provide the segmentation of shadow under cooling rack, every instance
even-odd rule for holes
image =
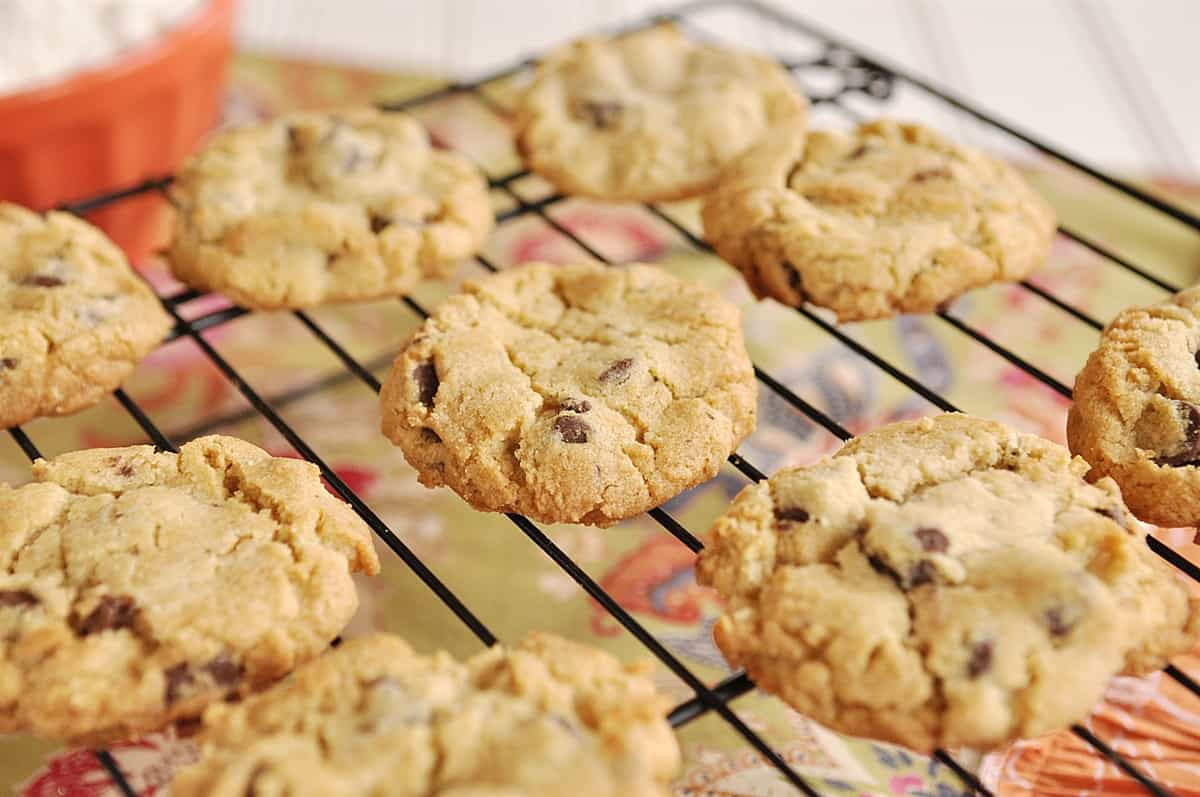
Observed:
[[[863,101],[884,108],[900,85],[914,90],[996,132],[1028,146],[1068,168],[1125,196],[1128,201],[1166,216],[1200,236],[1200,217],[1079,161],[958,97],[879,59],[802,20],[756,2],[719,0],[682,5],[610,33],[619,35],[665,21],[675,22],[699,38],[707,35],[694,18],[713,10],[750,15],[815,43],[820,54],[804,61],[781,60],[801,81],[810,69],[841,78],[812,99],[815,105],[857,122]],[[161,298],[176,325],[169,339],[188,337],[244,397],[254,412],[267,420],[301,456],[316,464],[329,485],[355,510],[378,536],[484,645],[493,645],[498,638],[428,566],[413,552],[280,415],[274,406],[308,391],[270,401],[264,399],[206,339],[202,333],[250,312],[236,306],[186,320],[178,307],[200,295],[192,290]],[[509,520],[694,693],[668,714],[676,728],[713,711],[741,735],[799,791],[812,797],[822,793],[733,712],[731,702],[756,688],[745,674],[735,674],[713,685],[705,684],[529,519],[513,514]],[[947,412],[958,409],[947,398],[811,308],[795,309],[807,322],[933,406]],[[522,218],[536,218],[598,260],[609,262],[586,238],[554,218],[549,210],[567,198],[557,193],[529,202],[512,186],[530,173],[522,170],[489,177],[489,185],[510,200],[513,207],[497,214],[498,225]],[[501,119],[509,112],[482,88],[530,69],[537,59],[526,59],[472,82],[452,83],[431,92],[384,106],[390,110],[411,110],[457,96],[471,96]],[[1071,388],[951,311],[936,313],[940,322],[1002,358],[1050,390],[1069,399]],[[1092,252],[1109,267],[1120,268],[1164,291],[1179,289],[1151,269],[1122,256],[1075,228],[1060,227],[1059,234]],[[293,314],[347,369],[333,380],[360,380],[377,392],[381,385],[372,372],[383,363],[361,363],[304,311]],[[847,429],[757,365],[754,372],[762,385],[802,415],[843,441],[852,436]],[[1170,793],[1082,725],[1071,730],[1152,794]],[[80,214],[145,193],[166,190],[171,178],[165,177],[70,204],[63,209]],[[176,450],[175,444],[122,389],[113,396],[160,450]],[[1096,331],[1103,322],[1044,288],[1025,281],[1024,291]],[[701,539],[661,508],[647,514],[692,551],[702,549]],[[696,234],[664,207],[645,205],[646,211],[668,225],[696,250],[712,251]],[[1150,549],[1194,579],[1200,580],[1200,569],[1163,543],[1147,536]],[[938,750],[934,757],[958,775],[967,791],[987,795],[991,793],[947,752]],[[97,757],[123,795],[136,794],[108,751],[96,750]],[[763,472],[736,453],[728,460],[749,482],[764,479]],[[21,428],[8,431],[30,460],[40,456],[37,447]],[[1200,688],[1187,674],[1168,666],[1165,673],[1199,697]],[[426,317],[427,309],[409,296],[399,299],[418,317]],[[482,255],[477,262],[489,272],[498,267]]]

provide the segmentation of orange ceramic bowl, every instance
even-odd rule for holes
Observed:
[[[212,0],[190,21],[114,63],[46,87],[0,97],[0,197],[40,210],[170,174],[217,121],[232,43],[233,0]],[[93,211],[88,217],[108,233],[136,262],[164,243],[167,229],[162,197],[146,194]]]

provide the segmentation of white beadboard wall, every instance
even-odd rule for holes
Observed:
[[[934,80],[1091,163],[1130,174],[1164,175],[1200,180],[1200,0],[776,0],[775,7],[804,18],[899,65]],[[241,0],[238,37],[244,47],[386,68],[413,69],[469,78],[598,27],[618,24],[666,7],[641,0],[537,0],[420,2],[411,0]],[[746,14],[719,12],[698,17],[704,29],[743,46],[775,50],[794,48],[802,42]],[[970,139],[979,135],[916,94],[905,93],[893,111],[954,127],[957,134]]]

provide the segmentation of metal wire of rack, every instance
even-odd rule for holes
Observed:
[[[949,92],[880,59],[800,19],[754,0],[697,0],[607,33],[622,34],[669,20],[702,37],[691,18],[702,11],[723,8],[750,14],[817,42],[823,50],[817,58],[782,63],[795,74],[811,68],[835,69],[842,77],[840,88],[809,99],[856,121],[859,114],[844,101],[853,94],[885,103],[901,83],[999,132],[1169,218],[1200,235],[1200,217],[1081,162]],[[497,643],[497,637],[429,567],[405,544],[280,415],[276,407],[333,383],[357,379],[377,392],[381,385],[372,372],[387,361],[360,362],[303,310],[293,314],[345,367],[347,371],[271,400],[264,399],[202,334],[250,312],[233,306],[187,320],[179,307],[203,295],[188,289],[160,299],[176,324],[167,341],[188,337],[251,405],[244,415],[260,415],[271,424],[301,456],[317,465],[327,482],[458,619],[485,645]],[[532,521],[510,513],[511,522],[695,694],[668,713],[669,722],[676,728],[712,711],[720,716],[802,793],[814,797],[822,793],[732,711],[731,702],[756,688],[743,672],[709,685],[704,683]],[[601,262],[611,262],[583,237],[555,218],[549,210],[569,197],[556,193],[530,202],[512,186],[530,173],[524,169],[489,177],[489,185],[510,199],[514,207],[497,214],[497,224],[532,216]],[[949,400],[810,308],[802,306],[795,311],[816,328],[939,410],[957,410]],[[537,63],[530,57],[471,82],[455,82],[419,96],[382,106],[392,111],[411,110],[453,97],[468,96],[502,118],[509,112],[484,90],[488,85],[512,77]],[[1069,399],[1071,388],[947,309],[935,314],[940,321],[1012,364],[1041,384]],[[757,380],[797,412],[841,441],[852,437],[849,430],[756,365]],[[1110,264],[1170,292],[1180,288],[1072,227],[1060,226],[1058,233]],[[1152,794],[1164,797],[1171,793],[1082,725],[1074,725],[1073,732]],[[77,215],[145,193],[166,190],[172,178],[165,177],[63,206]],[[176,445],[123,389],[113,396],[159,450],[176,451]],[[1096,331],[1104,323],[1036,284],[1024,280],[1023,289]],[[704,547],[700,539],[660,507],[647,514],[694,553]],[[705,242],[667,210],[653,204],[644,208],[697,250],[712,252]],[[1147,535],[1150,550],[1200,582],[1200,568],[1163,543]],[[991,795],[977,777],[941,749],[933,756],[960,777],[968,793]],[[136,793],[110,753],[100,748],[95,754],[121,794],[131,797]],[[41,456],[36,444],[17,426],[7,431],[30,461]],[[751,482],[764,479],[763,472],[735,452],[728,462]],[[1200,698],[1200,685],[1172,665],[1164,673]],[[418,317],[428,316],[425,308],[409,296],[400,299]],[[499,268],[481,255],[476,261],[489,272]]]

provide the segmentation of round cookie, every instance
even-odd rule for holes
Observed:
[[[359,108],[330,113],[302,112],[222,132],[184,164],[170,192],[179,213],[169,259],[176,277],[198,289],[220,291],[242,306],[263,309],[310,307],[325,303],[369,300],[403,294],[425,277],[447,277],[455,263],[478,252],[494,223],[485,179],[462,155],[435,149],[420,124],[406,115]]]
[[[448,485],[479,510],[520,513],[544,522],[574,522],[606,526],[656,506],[716,474],[722,462],[754,427],[757,382],[741,335],[739,310],[700,284],[679,280],[660,268],[641,264],[611,268],[595,264],[562,266],[531,264],[465,284],[462,293],[442,303],[402,349],[382,390],[382,432],[400,447],[427,487]]]
[[[803,129],[809,105],[783,68],[766,57],[688,40],[674,26],[664,25],[620,37],[581,39],[551,54],[538,66],[534,80],[516,108],[517,145],[529,167],[567,193],[604,199],[663,201],[698,195],[712,186],[722,169],[773,125],[787,123]]]
[[[895,742],[919,751],[963,745],[983,749],[1054,730],[1083,719],[1114,674],[1141,675],[1163,666],[1170,656],[1189,650],[1200,630],[1196,604],[1175,572],[1151,552],[1124,513],[1117,484],[1105,478],[1092,485],[1083,478],[1087,465],[1058,445],[987,420],[951,414],[897,423],[854,439],[833,455],[809,466],[786,469],[742,492],[715,525],[697,566],[698,582],[715,588],[729,602],[713,633],[727,660],[801,712],[842,732]]]
[[[139,361],[165,337],[172,324],[150,288],[134,273],[120,249],[92,225],[67,213],[39,214],[13,204],[0,202],[0,428],[15,426],[41,416],[65,415],[90,407],[122,383]]]
[[[1194,526],[1200,523],[1200,301],[1200,286],[1185,290],[1159,305],[1123,310],[1103,331],[1099,344],[1077,377],[1067,424],[1068,443],[1072,451],[1091,463],[1093,477],[1110,476],[1119,484],[1130,509],[1142,520],[1166,526]]]
[[[78,451],[33,464],[34,482],[18,488],[0,487],[0,732],[24,731],[51,738],[93,743],[155,730],[174,720],[198,715],[208,703],[270,683],[328,647],[356,610],[358,600],[350,571],[378,572],[378,564],[365,523],[326,491],[313,464],[275,457],[244,441],[214,435],[189,442],[177,453],[159,453],[149,446]]]
[[[624,666],[603,651],[542,634],[531,635],[512,649],[492,648],[461,664],[443,653],[419,657],[398,637],[379,634],[351,641],[296,671],[288,680],[235,706],[215,705],[206,712],[201,763],[182,771],[170,785],[173,797],[242,797],[246,795],[318,796],[384,794],[408,797],[521,797],[667,797],[666,783],[680,764],[678,746],[664,717],[668,705],[641,668]]]
[[[1054,210],[1009,166],[991,156],[957,145],[922,126],[879,120],[848,133],[806,132],[802,125],[774,129],[732,166],[705,201],[702,213],[706,237],[721,257],[741,270],[755,294],[797,307],[806,301],[834,310],[842,321],[887,317],[899,313],[930,312],[967,290],[993,282],[1020,280],[1045,261],[1055,230]]]

